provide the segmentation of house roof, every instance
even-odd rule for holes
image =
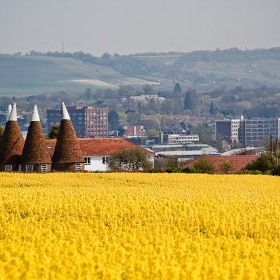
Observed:
[[[216,155],[209,155],[205,156],[209,161],[213,163],[215,167],[216,173],[223,173],[220,167],[220,164],[224,161],[229,161],[232,163],[233,169],[230,173],[235,173],[240,171],[248,164],[253,161],[257,159],[259,157],[256,155],[234,155],[230,156]],[[193,167],[196,162],[201,158],[198,158],[186,164],[184,167]]]
[[[91,156],[93,155],[98,156],[109,156],[122,149],[134,148],[136,147],[140,148],[139,146],[122,138],[78,138],[78,142],[80,146],[82,155],[85,156]],[[56,144],[56,139],[47,139],[46,143],[51,155],[53,154],[54,148]],[[148,154],[153,155],[154,153],[145,149],[141,148]]]

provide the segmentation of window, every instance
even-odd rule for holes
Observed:
[[[104,164],[108,163],[108,157],[102,157],[102,163]]]
[[[76,167],[76,171],[81,171],[81,165],[82,164],[78,163],[74,166]]]
[[[90,165],[91,164],[91,160],[90,157],[86,157],[84,158],[85,162],[86,165]]]
[[[5,171],[12,171],[12,165],[5,165]]]
[[[33,165],[26,165],[26,172],[33,172]]]
[[[41,172],[47,172],[47,165],[45,164],[41,164]]]

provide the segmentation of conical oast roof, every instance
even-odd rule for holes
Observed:
[[[54,153],[52,160],[54,165],[57,163],[59,164],[68,163],[83,163],[84,161],[79,144],[77,138],[75,131],[64,103],[63,102],[61,107],[62,113],[62,119],[60,124],[59,131],[55,148]]]
[[[10,114],[12,109],[12,105],[10,103],[8,106],[7,112],[6,121],[10,120],[9,119]]]
[[[42,129],[38,112],[37,105],[34,105],[34,108],[27,134],[27,135],[21,158],[21,163],[22,165],[31,164],[33,165],[42,163],[47,164],[51,164],[51,159],[46,144],[45,136]]]
[[[21,156],[24,144],[24,139],[21,132],[20,127],[17,121],[17,117],[16,104],[14,104],[10,113],[8,121],[6,123],[5,128],[2,139],[0,149],[0,170],[4,171],[4,166],[7,165],[13,165],[13,171],[15,165],[18,165],[20,157]]]

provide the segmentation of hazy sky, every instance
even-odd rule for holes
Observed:
[[[65,52],[83,51],[99,56],[105,52],[123,54],[131,54],[139,52],[161,52],[176,51],[189,52],[195,50],[213,50],[217,48],[224,49],[236,47],[244,50],[247,45],[250,49],[261,48],[267,48],[280,46],[280,0],[0,0],[0,53],[28,52],[32,50],[41,51],[62,51],[63,42]]]

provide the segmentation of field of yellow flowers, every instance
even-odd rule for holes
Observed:
[[[0,279],[280,279],[280,177],[249,175],[158,174],[126,173],[83,173],[23,174],[0,173]]]

